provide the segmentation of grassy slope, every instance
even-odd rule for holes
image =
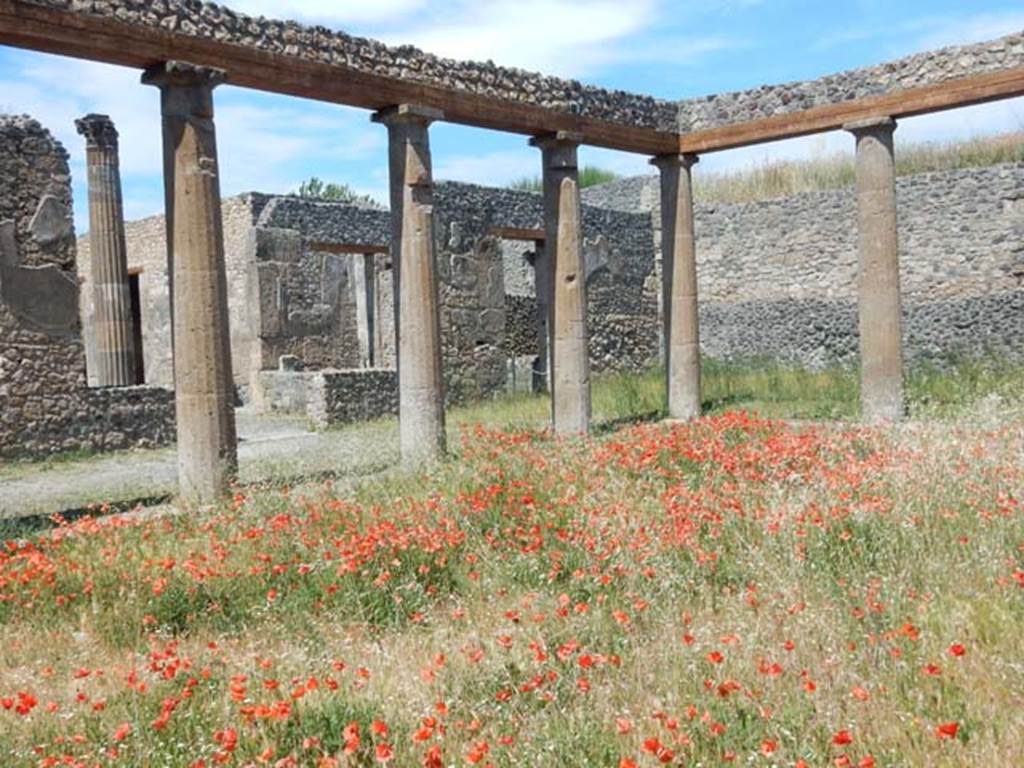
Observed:
[[[328,485],[289,492],[257,492],[209,512],[111,524],[80,523],[56,540],[0,555],[0,764],[26,767],[71,754],[87,765],[211,766],[215,764],[370,765],[393,749],[395,766],[422,765],[436,746],[445,765],[578,766],[739,763],[824,765],[846,756],[852,765],[1015,765],[1024,761],[1024,680],[1016,666],[1024,654],[1024,512],[1016,495],[1024,484],[1024,418],[984,430],[971,422],[931,422],[891,432],[839,426],[793,427],[727,412],[684,427],[641,425],[602,434],[591,441],[555,441],[537,432],[475,428],[473,422],[516,425],[543,419],[543,400],[521,398],[456,414],[456,458],[427,471],[359,482],[343,491]],[[849,371],[804,372],[711,366],[705,382],[710,399],[766,404],[792,415],[836,407],[855,390]],[[1020,372],[973,378],[962,368],[951,375],[913,378],[912,401],[952,416],[992,389],[1020,398]],[[623,417],[659,407],[659,375],[608,378],[597,390],[596,407],[607,417]]]

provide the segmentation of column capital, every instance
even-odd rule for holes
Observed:
[[[197,65],[187,62],[176,60],[170,60],[147,67],[140,80],[143,84],[155,86],[162,89],[169,87],[196,88],[207,88],[212,89],[224,83],[227,78],[226,71],[222,69]]]
[[[578,168],[577,150],[583,139],[582,134],[565,131],[559,131],[534,137],[529,140],[531,146],[538,148],[542,151],[545,164],[552,169],[572,170]]]
[[[417,124],[426,126],[435,121],[444,120],[444,114],[441,110],[417,104],[399,104],[384,108],[374,113],[371,117],[371,121],[387,126],[403,124]]]
[[[101,114],[90,113],[74,121],[78,133],[86,138],[87,148],[118,149],[118,132],[109,116]]]
[[[657,155],[650,159],[649,163],[654,166],[662,170],[673,167],[691,168],[699,162],[699,155],[692,153],[669,153],[667,154]]]
[[[542,150],[551,149],[574,148],[579,146],[583,141],[583,135],[577,132],[565,131],[559,130],[551,133],[539,135],[534,137],[529,140],[529,144]]]
[[[887,132],[892,133],[898,124],[892,117],[886,116],[879,117],[873,117],[847,123],[842,126],[843,130],[857,135],[874,133],[879,132]]]

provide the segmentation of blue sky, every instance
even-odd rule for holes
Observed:
[[[815,77],[949,44],[983,40],[1024,29],[1024,10],[1019,1],[953,0],[676,0],[379,0],[356,2],[329,0],[233,0],[227,4],[241,11],[315,22],[393,43],[411,43],[447,57],[482,59],[668,98],[680,98]],[[215,92],[223,193],[290,191],[310,175],[346,183],[383,201],[386,197],[385,129],[369,122],[369,112],[226,87]],[[157,90],[139,84],[137,71],[0,47],[0,111],[29,112],[49,127],[71,152],[78,231],[86,230],[87,212],[84,190],[84,147],[71,122],[89,111],[110,113],[119,128],[127,218],[160,212],[162,205],[159,116]],[[539,155],[522,136],[437,124],[431,131],[436,178],[496,184],[539,172]],[[897,141],[942,140],[1024,128],[1024,100],[1018,99],[903,121]],[[850,137],[836,133],[705,156],[697,173],[736,168],[770,159],[852,151]],[[647,172],[646,157],[584,147],[581,160],[628,174]]]

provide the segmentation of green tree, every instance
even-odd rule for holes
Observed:
[[[339,184],[331,182],[326,183],[314,176],[301,184],[298,190],[298,195],[304,198],[329,201],[373,205],[379,205],[370,196],[357,193],[348,185],[343,183]]]

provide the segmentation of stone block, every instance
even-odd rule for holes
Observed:
[[[42,197],[30,222],[29,227],[35,240],[44,247],[48,247],[74,235],[73,222],[67,206],[55,196],[47,194]]]

